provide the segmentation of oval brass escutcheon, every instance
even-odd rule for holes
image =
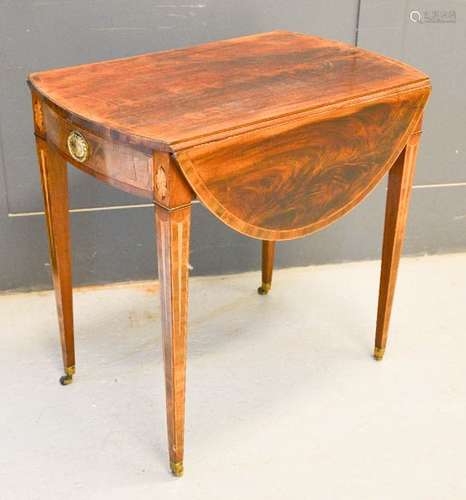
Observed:
[[[88,159],[90,152],[90,148],[88,143],[84,136],[80,132],[76,131],[72,131],[69,135],[67,141],[68,150],[70,154],[76,161],[80,162],[84,162]]]

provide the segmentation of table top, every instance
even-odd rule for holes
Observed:
[[[152,53],[126,58],[34,73],[29,76],[28,82],[33,89],[71,115],[109,134],[115,133],[133,143],[139,141],[158,147],[165,146],[172,150],[181,150],[186,147],[206,143],[215,138],[266,126],[270,123],[311,112],[322,112],[323,108],[346,102],[372,100],[378,95],[394,92],[404,87],[424,86],[429,79],[425,74],[405,64],[350,45],[303,34],[281,31],[266,33],[204,44],[188,48]]]

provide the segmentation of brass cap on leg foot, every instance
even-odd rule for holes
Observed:
[[[180,462],[170,462],[170,468],[173,475],[177,477],[181,477],[183,474],[184,470],[183,465],[183,461],[178,461]]]
[[[271,284],[269,283],[262,283],[262,285],[257,290],[260,295],[267,295],[271,288]]]
[[[73,376],[75,373],[75,366],[73,366],[65,368],[65,375],[61,376],[59,380],[61,385],[67,385],[71,384],[73,380]]]
[[[374,351],[374,355],[373,355],[375,360],[380,361],[383,359],[385,348],[383,348],[375,347]]]

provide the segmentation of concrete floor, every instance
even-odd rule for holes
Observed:
[[[190,338],[188,368],[185,476],[180,480],[169,475],[167,463],[158,286],[134,285],[76,291],[75,306],[78,371],[72,386],[60,387],[61,364],[53,296],[50,292],[1,296],[0,401],[0,500],[47,499],[191,499],[445,500],[466,499],[466,254],[402,260],[389,345],[384,362],[378,363],[371,358],[377,297],[379,263],[369,262],[276,271],[272,293],[264,298],[255,293],[260,273],[191,280]]]

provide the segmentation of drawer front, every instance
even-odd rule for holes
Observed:
[[[70,163],[104,181],[128,192],[146,197],[152,197],[152,170],[153,160],[152,155],[134,149],[126,145],[104,139],[64,118],[49,106],[43,104],[42,114],[47,140],[57,147]]]

